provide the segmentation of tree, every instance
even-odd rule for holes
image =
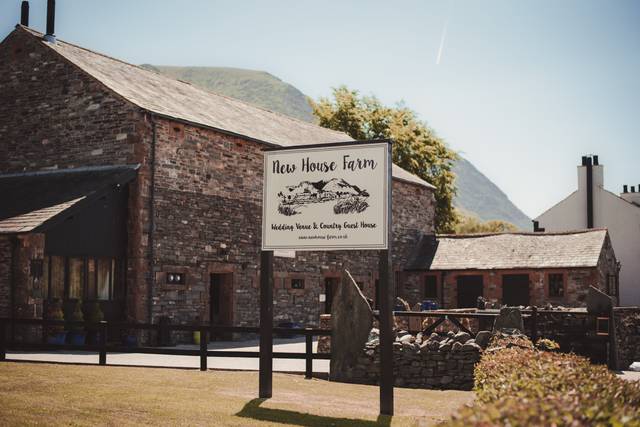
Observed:
[[[333,90],[333,99],[321,98],[316,102],[311,100],[314,115],[318,118],[320,126],[344,132],[356,140],[383,139],[390,139],[394,140],[393,151],[393,163],[425,180],[435,186],[436,212],[435,222],[437,232],[444,233],[453,232],[457,219],[452,202],[456,191],[454,183],[455,176],[451,170],[453,160],[457,159],[456,153],[448,148],[446,144],[425,122],[420,120],[414,111],[401,104],[395,107],[384,106],[375,96],[360,96],[358,92],[342,86]]]
[[[514,232],[518,230],[516,226],[508,222],[500,220],[491,220],[483,222],[476,217],[463,214],[458,211],[458,222],[455,226],[455,233],[458,234],[487,233],[493,233]]]

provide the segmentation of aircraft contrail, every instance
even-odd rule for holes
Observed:
[[[438,52],[437,56],[436,65],[439,65],[440,63],[444,45],[445,40],[447,32],[447,28],[449,20],[447,19],[445,22],[443,29],[442,35]]]

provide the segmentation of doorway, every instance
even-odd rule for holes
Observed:
[[[510,275],[502,275],[502,290],[503,294],[502,299],[502,304],[510,306],[528,306],[530,301],[529,292],[529,278],[528,274],[514,274]]]
[[[477,307],[477,298],[483,296],[483,277],[480,275],[466,275],[457,277],[457,308],[473,308]]]
[[[324,314],[331,314],[333,298],[339,284],[339,278],[331,278],[327,277],[329,278],[325,278],[324,289],[325,293]]]
[[[232,326],[233,318],[233,301],[232,297],[233,281],[233,273],[211,273],[210,278],[210,325]],[[232,334],[228,332],[215,332],[211,334],[211,341],[220,340],[231,340]]]

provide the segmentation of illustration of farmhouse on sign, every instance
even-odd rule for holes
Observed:
[[[343,179],[339,178],[333,178],[329,180],[322,180],[314,182],[302,181],[298,185],[286,186],[284,190],[278,193],[280,200],[278,211],[282,214],[288,216],[299,214],[301,209],[309,205],[320,203],[334,203],[333,210],[335,214],[361,213],[369,207],[367,200],[369,193],[364,189],[360,189],[357,185],[352,185]]]

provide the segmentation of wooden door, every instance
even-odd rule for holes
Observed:
[[[502,275],[502,290],[503,294],[502,299],[502,304],[510,306],[528,306],[530,301],[529,292],[529,276],[526,274],[514,274],[510,275]]]
[[[480,275],[466,275],[457,277],[457,308],[473,308],[477,307],[477,298],[483,295],[483,277]]]
[[[210,279],[210,324],[215,325],[232,326],[233,318],[233,301],[232,297],[233,279],[233,273],[212,273]],[[211,336],[212,340],[221,339],[231,339],[231,333],[214,334]]]
[[[331,314],[331,311],[334,293],[337,291],[337,287],[339,283],[339,278],[325,278],[325,290],[324,288],[325,293],[324,314]]]

